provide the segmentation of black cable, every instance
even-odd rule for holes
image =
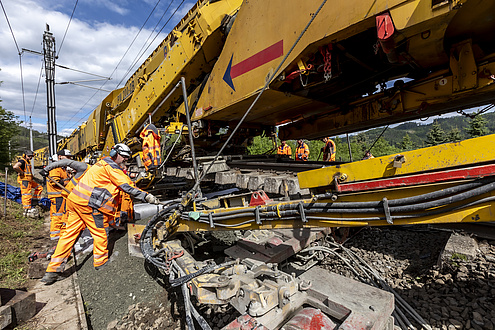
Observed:
[[[43,70],[43,66],[44,62],[42,60],[41,62],[41,69],[38,82],[36,91],[35,96],[31,113],[29,117],[31,117],[34,111],[35,106],[39,89],[41,79]]]
[[[362,158],[365,157],[368,152],[370,152],[373,147],[379,139],[384,133],[388,128],[389,126],[388,124],[381,133],[375,140],[371,146],[365,153]]]
[[[160,2],[162,0],[158,0],[158,1],[148,16],[145,21],[140,28],[138,32],[135,36],[128,48],[117,65],[117,67],[118,67],[132,46],[143,29],[151,16]],[[126,72],[126,73],[124,76],[114,89],[117,89],[120,84],[127,74],[129,72]]]
[[[22,62],[22,53],[20,50],[11,26],[8,16],[1,0],[0,0],[0,4],[4,13],[7,22],[12,36],[19,56],[20,73],[21,77],[21,87],[22,93],[23,109],[25,118],[25,122],[27,122],[26,108],[25,105],[25,96],[23,79]]]
[[[151,36],[154,32],[168,10],[173,1],[174,0],[171,0],[168,6],[163,13],[159,21],[158,21],[146,40],[139,50],[125,74],[124,74],[122,78],[117,85],[117,86],[121,86],[120,85],[126,76],[131,72],[133,68],[147,49],[148,49],[149,45],[143,53],[143,47],[147,44]],[[159,0],[155,6],[150,14],[153,13],[156,8],[161,1],[162,0]]]
[[[70,18],[68,24],[64,33],[64,35],[61,43],[59,47],[58,54],[59,57],[62,47],[63,44],[69,28],[71,22],[75,11],[78,3],[78,0],[76,0],[75,6],[74,7]]]

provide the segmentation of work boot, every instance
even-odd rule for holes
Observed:
[[[41,278],[41,282],[45,283],[45,285],[50,285],[61,279],[62,279],[61,273],[57,272],[46,272],[42,279]]]
[[[101,270],[106,267],[109,263],[109,261],[106,262],[102,265],[94,267],[96,268],[94,269],[98,271]]]

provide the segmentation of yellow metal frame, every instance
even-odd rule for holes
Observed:
[[[401,164],[401,167],[394,167],[394,161],[398,154],[369,159],[341,165],[327,167],[310,171],[298,173],[298,177],[300,188],[313,188],[331,186],[334,182],[335,177],[339,178],[339,183],[346,183],[384,178],[395,176],[412,174],[420,172],[442,169],[457,166],[465,166],[495,160],[495,141],[494,134],[482,137],[470,139],[455,143],[449,143],[421,149],[406,152],[399,154],[405,157],[405,162]]]

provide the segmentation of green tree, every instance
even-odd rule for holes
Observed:
[[[487,134],[488,132],[487,125],[487,121],[483,116],[479,115],[478,115],[474,117],[474,118],[470,120],[468,128],[466,128],[466,132],[467,132],[469,136],[473,138],[482,136]]]
[[[382,137],[380,137],[376,142],[372,148],[371,151],[372,155],[376,157],[398,153],[399,151],[397,147],[393,146],[387,141]],[[365,155],[363,153],[363,155],[361,157]]]
[[[450,142],[457,142],[462,140],[460,130],[456,127],[454,127],[448,132],[447,137],[447,141]]]
[[[271,138],[266,136],[255,136],[251,144],[247,147],[248,151],[248,154],[253,155],[258,155],[263,154],[273,149],[274,148],[273,143]]]
[[[408,133],[406,133],[403,138],[402,142],[401,142],[400,146],[404,152],[405,151],[413,150],[415,146],[411,138]]]
[[[438,123],[436,120],[432,125],[432,127],[428,133],[427,134],[427,138],[426,142],[427,146],[433,146],[441,144],[446,142],[446,136],[445,132]]]
[[[0,165],[4,166],[10,163],[12,156],[9,149],[10,148],[9,143],[12,139],[17,133],[19,128],[19,123],[17,119],[13,112],[5,110],[4,108],[0,106]]]

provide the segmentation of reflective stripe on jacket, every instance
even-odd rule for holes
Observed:
[[[31,164],[29,160],[27,158],[23,157],[22,156],[22,160],[26,163],[24,163],[24,168],[20,168],[25,172],[23,174],[19,173],[18,174],[17,180],[20,184],[22,180],[29,181],[33,180],[33,175],[31,169]]]
[[[303,142],[302,146],[298,146],[296,150],[296,160],[300,160],[307,161],[309,156],[309,148],[307,144]],[[300,155],[302,156],[299,156]]]
[[[142,148],[143,152],[143,162],[147,170],[151,165],[159,166],[161,161],[161,157],[160,152],[161,152],[160,141],[161,137],[156,127],[152,124],[148,124],[143,130],[140,134],[140,136],[143,140]]]
[[[137,188],[132,187],[132,182],[128,176],[124,173],[122,168],[109,157],[105,157],[94,165],[84,174],[79,182],[74,188],[68,198],[72,203],[83,206],[88,206],[101,212],[108,215],[114,216],[117,209],[116,200],[120,190],[121,190],[145,202],[147,193]]]
[[[61,193],[64,190],[50,180],[48,178],[47,183],[47,187],[48,197],[50,198],[61,197]],[[67,178],[68,177],[66,172],[65,169],[61,168],[55,168],[49,172],[49,176],[54,180],[57,182],[59,182]]]
[[[282,145],[278,146],[277,150],[277,154],[282,155],[287,155],[291,156],[292,154],[291,148],[290,146],[286,144],[285,146]]]

